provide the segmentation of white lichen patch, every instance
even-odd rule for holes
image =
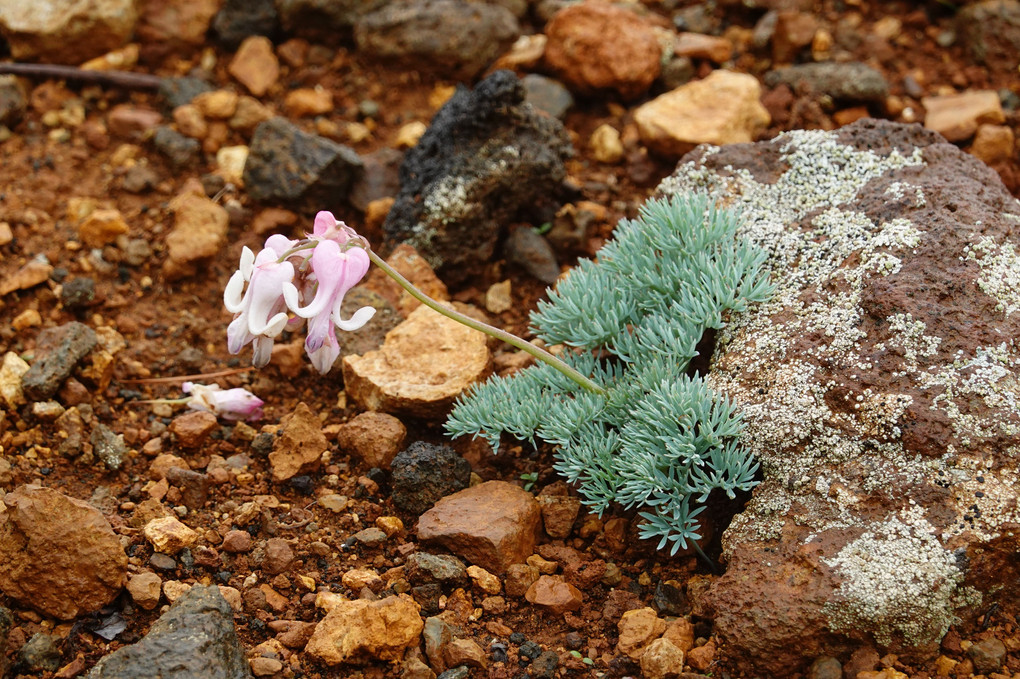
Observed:
[[[976,261],[982,271],[976,280],[979,288],[998,302],[997,311],[1003,312],[1007,317],[1020,310],[1020,257],[1012,243],[997,244],[992,238],[983,238],[972,246],[965,248],[964,255],[966,259]]]
[[[833,630],[850,632],[863,629],[871,631],[880,645],[889,645],[898,634],[910,645],[921,645],[939,640],[955,620],[954,612],[959,604],[958,588],[964,577],[953,554],[943,548],[933,534],[933,528],[923,517],[923,512],[915,506],[864,533],[848,544],[833,559],[822,559],[839,575],[840,583],[833,599],[824,606]]]

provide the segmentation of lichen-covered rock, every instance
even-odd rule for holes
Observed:
[[[389,240],[410,242],[446,280],[461,280],[479,270],[492,255],[504,226],[523,210],[554,210],[557,188],[566,176],[564,162],[572,153],[572,146],[560,122],[539,113],[525,103],[525,89],[510,71],[496,71],[471,90],[462,88],[437,112],[430,126],[414,148],[409,149],[400,170],[401,189],[383,227]]]
[[[931,651],[956,617],[972,621],[978,602],[1016,612],[1020,600],[1015,559],[1020,479],[1020,269],[1020,206],[990,169],[923,128],[865,119],[834,132],[790,132],[768,142],[695,150],[658,189],[665,195],[703,189],[744,214],[741,235],[767,250],[777,290],[771,301],[731,317],[719,340],[708,382],[737,403],[746,424],[742,443],[761,463],[763,478],[745,511],[736,517],[722,539],[727,570],[700,600],[713,615],[722,655],[730,663],[746,662],[756,673],[785,674],[821,655],[839,656],[866,642],[906,655]]]
[[[108,604],[118,595],[125,584],[127,575],[127,557],[115,533],[102,513],[85,502],[68,497],[53,489],[34,486],[21,486],[2,498],[7,511],[0,511],[0,589],[7,596],[46,615],[65,620],[96,611]]]

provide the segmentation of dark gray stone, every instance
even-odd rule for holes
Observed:
[[[1016,0],[988,0],[968,4],[961,9],[957,15],[957,34],[966,51],[976,60],[987,65],[1004,67],[1011,70],[1016,67],[1016,56],[1020,51],[1020,3]]]
[[[22,647],[18,654],[18,667],[23,671],[54,671],[61,666],[61,653],[56,640],[53,636],[43,633],[35,633]]]
[[[97,422],[92,429],[90,439],[94,454],[103,461],[108,468],[112,470],[119,469],[128,450],[122,435],[116,433],[106,425]]]
[[[884,102],[888,92],[888,84],[881,73],[868,65],[858,62],[826,62],[820,63],[800,64],[777,69],[766,74],[765,82],[770,88],[784,83],[796,91],[800,84],[806,84],[814,94],[825,94],[838,101],[854,103]]]
[[[13,619],[11,613],[7,608],[0,606],[0,679],[6,676],[6,655],[8,639],[8,635],[13,624]]]
[[[469,667],[465,665],[461,665],[447,670],[438,675],[437,679],[466,679],[471,676],[471,671]]]
[[[361,157],[364,167],[364,172],[352,188],[349,197],[351,205],[364,212],[372,201],[397,195],[400,189],[399,168],[404,159],[404,153],[392,148],[383,148]]]
[[[400,171],[401,189],[383,227],[388,240],[409,242],[447,279],[457,282],[477,272],[491,256],[505,226],[519,216],[543,215],[558,208],[557,191],[566,175],[564,162],[574,151],[560,121],[537,112],[525,102],[525,88],[510,71],[495,71],[473,90],[461,88],[439,111],[418,144],[408,151]]]
[[[444,650],[454,637],[453,631],[448,623],[441,618],[433,616],[426,618],[422,634],[425,646],[425,652],[430,664],[437,669],[445,668],[446,664],[444,656]]]
[[[201,155],[201,146],[198,140],[188,137],[167,126],[158,126],[152,137],[152,142],[156,149],[168,159],[174,166],[181,167],[189,165],[197,161]]]
[[[171,467],[166,474],[168,482],[181,490],[181,502],[190,509],[201,509],[207,501],[211,482],[207,474],[177,467]]]
[[[555,283],[560,273],[560,268],[557,262],[555,254],[547,240],[533,229],[528,227],[520,227],[512,231],[505,244],[505,255],[508,260],[519,265],[535,278],[547,284]]]
[[[537,74],[528,74],[522,80],[526,93],[526,101],[537,109],[545,112],[555,118],[562,119],[574,103],[573,97],[567,88],[557,80]]]
[[[557,652],[552,650],[542,652],[533,662],[532,667],[533,676],[548,679],[554,678],[559,662],[559,656]]]
[[[90,277],[76,277],[63,284],[60,295],[63,306],[69,310],[74,311],[80,311],[86,309],[94,303],[95,299],[95,280]]]
[[[75,321],[63,325],[44,330],[40,333],[37,343],[37,356],[30,368],[24,375],[22,384],[25,395],[33,401],[45,400],[52,396],[75,368],[78,362],[94,348],[97,342],[96,333],[86,325]]]
[[[364,14],[355,24],[355,38],[360,52],[371,57],[381,58],[436,72],[447,77],[469,80],[475,77],[512,45],[520,34],[519,23],[511,11],[498,5],[464,0],[392,0],[373,12]]]
[[[243,173],[243,179],[248,195],[255,200],[281,201],[290,203],[333,204],[346,198],[351,186],[363,172],[363,165],[355,150],[322,137],[306,133],[284,118],[276,117],[258,124],[251,142],[249,155]]]
[[[272,37],[277,33],[279,26],[277,10],[273,0],[226,0],[214,19],[212,26],[220,45],[229,50],[234,50],[248,37],[258,35]]]
[[[12,75],[1,75],[0,80],[0,125],[12,126],[21,121],[27,106],[27,100],[24,91],[16,77]]]
[[[456,556],[446,555],[439,555],[422,552],[415,552],[408,557],[405,563],[405,573],[408,580],[411,584],[416,585],[437,582],[448,585],[464,585],[467,581],[466,567]]]
[[[213,85],[203,79],[192,76],[163,78],[158,91],[163,100],[170,109],[190,103],[197,95],[215,90]]]
[[[120,649],[105,657],[86,675],[88,679],[135,679],[139,677],[158,677],[165,679],[250,679],[249,666],[235,630],[232,610],[215,586],[195,585],[175,602],[172,607],[155,622],[146,636],[137,643]]]
[[[395,505],[406,512],[419,515],[429,509],[442,497],[467,487],[470,480],[470,464],[449,447],[418,441],[396,455],[391,464],[392,476],[392,498]]]

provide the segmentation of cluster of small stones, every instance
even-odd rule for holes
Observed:
[[[723,539],[725,557],[744,545],[799,539],[802,550],[825,552],[820,561],[834,571],[839,586],[825,612],[831,631],[870,630],[881,645],[901,637],[909,647],[938,641],[964,605],[981,600],[977,592],[965,586],[966,570],[955,550],[997,537],[1001,525],[1020,521],[1017,499],[1020,420],[1020,348],[1005,328],[1016,327],[1020,300],[1014,244],[982,234],[980,219],[970,231],[975,241],[940,256],[964,262],[957,285],[972,285],[994,299],[1002,342],[987,345],[934,335],[926,323],[888,303],[888,317],[874,319],[876,304],[862,309],[864,290],[894,276],[926,245],[925,221],[934,211],[922,186],[888,179],[920,175],[927,163],[923,149],[892,146],[883,153],[842,142],[854,138],[814,130],[781,134],[764,153],[775,174],[733,167],[712,159],[721,149],[705,146],[658,187],[662,195],[704,190],[744,214],[743,236],[768,251],[777,289],[772,301],[733,317],[720,336],[709,381],[740,404],[746,425],[744,444],[761,463],[764,477],[746,512],[736,517]],[[896,216],[881,221],[857,208],[862,192],[882,185],[890,207],[881,212]],[[929,426],[944,425],[941,434],[909,435],[904,431],[923,417]],[[1008,219],[1020,220],[1020,203],[1005,204]]]

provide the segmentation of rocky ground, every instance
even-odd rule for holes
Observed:
[[[1015,197],[1020,191],[1016,145],[1020,3],[1010,0],[971,3],[778,0],[767,1],[574,3],[566,0],[280,2],[110,1],[49,13],[19,1],[0,4],[0,73],[25,63],[27,69],[0,81],[0,677],[149,676],[292,677],[755,676],[755,663],[726,652],[724,631],[698,600],[722,574],[689,554],[671,558],[638,539],[634,511],[591,516],[552,469],[552,451],[507,440],[498,454],[478,443],[444,438],[442,417],[471,381],[526,365],[524,355],[442,321],[374,272],[350,300],[381,309],[368,327],[342,339],[347,357],[324,377],[311,370],[297,335],[276,345],[271,365],[257,372],[227,352],[222,292],[245,245],[257,250],[269,233],[301,234],[317,210],[330,210],[366,236],[394,265],[428,291],[526,337],[528,311],[578,256],[590,256],[697,144],[760,141],[794,129],[836,129],[868,116],[924,125],[993,168]],[[971,625],[952,628],[928,654],[899,657],[864,641],[840,657],[790,663],[780,675],[819,677],[1020,676],[1020,638],[1012,612],[992,606]],[[266,401],[261,420],[239,423],[157,400],[180,398],[184,379],[249,389]],[[719,535],[745,498],[712,506],[710,556],[720,556]],[[37,63],[83,66],[89,70],[53,73]]]

